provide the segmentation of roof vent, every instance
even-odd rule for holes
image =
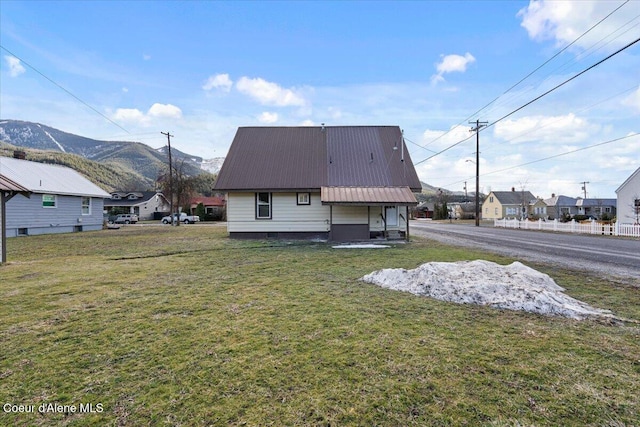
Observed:
[[[321,131],[324,132],[325,130],[325,123],[321,123]]]
[[[16,150],[13,153],[13,158],[18,159],[25,160],[26,158],[26,151]]]

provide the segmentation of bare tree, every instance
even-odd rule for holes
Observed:
[[[172,188],[170,188],[169,170],[167,166],[166,170],[158,177],[157,183],[159,187],[169,200],[173,202],[173,206],[177,208],[178,213],[189,206],[191,200],[195,194],[196,178],[189,176],[184,172],[185,160],[182,160],[179,165],[173,165],[173,177]],[[178,220],[176,224],[180,224]]]

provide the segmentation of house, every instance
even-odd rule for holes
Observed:
[[[413,210],[413,218],[432,219],[434,215],[434,202],[420,202]]]
[[[487,196],[482,205],[481,215],[483,219],[519,218],[528,218],[529,208],[532,200],[535,204],[536,198],[530,191],[516,191],[513,187],[511,191],[493,191]]]
[[[547,214],[550,219],[568,219],[578,214],[577,199],[566,196],[552,194],[552,197],[544,200],[547,206]]]
[[[170,211],[170,205],[168,201],[162,193],[154,191],[130,192],[116,191],[111,193],[111,198],[104,200],[104,208],[110,215],[125,214],[134,214],[138,215],[139,220],[148,220],[159,219]]]
[[[460,203],[453,203],[449,204],[452,214],[452,218],[457,219],[475,219],[476,214],[475,207],[475,202],[462,202]]]
[[[599,220],[602,219],[610,219],[614,217],[616,213],[616,199],[609,199],[591,198],[583,199],[579,198],[576,202],[576,206],[578,211],[578,215],[582,215]]]
[[[422,187],[404,142],[401,130],[396,126],[323,126],[319,127],[240,127],[237,132],[214,186],[214,190],[227,192],[227,225],[230,236],[259,238],[272,237],[317,237],[334,241],[365,240],[375,237],[396,238],[407,238],[409,234],[409,207],[418,204],[413,192],[420,192]]]
[[[225,212],[226,202],[224,197],[214,196],[216,197],[196,197],[191,200],[190,205],[190,215],[196,215],[196,209],[199,204],[202,204],[204,208],[204,213],[207,219],[207,220],[214,219],[222,220],[225,216]]]
[[[30,196],[24,192],[15,194],[7,201],[3,211],[6,221],[2,224],[8,237],[43,234],[85,231],[102,229],[103,221],[103,200],[110,195],[74,170],[63,166],[39,163],[15,158],[0,157],[0,175],[30,192]]]
[[[30,197],[30,191],[26,188],[17,183],[0,173],[0,263],[6,263],[6,226],[5,228],[6,220],[6,202],[16,195],[20,194],[26,197]]]
[[[634,173],[629,176],[620,187],[616,190],[617,200],[616,204],[618,221],[622,223],[629,223],[640,224],[640,167]]]

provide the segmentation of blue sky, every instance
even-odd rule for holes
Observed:
[[[429,184],[457,191],[475,186],[475,137],[426,160],[471,135],[468,121],[478,119],[492,124],[480,133],[481,190],[524,189],[547,199],[552,194],[583,195],[581,181],[587,181],[588,197],[615,197],[615,190],[640,164],[640,42],[634,45],[539,100],[496,123],[501,118],[612,53],[640,37],[640,1],[584,1],[529,2],[517,1],[333,2],[21,1],[1,0],[0,5],[0,118],[34,121],[96,139],[140,141],[157,148],[167,143],[160,131],[173,133],[172,147],[206,158],[225,156],[238,126],[362,125],[400,125],[420,178]],[[516,87],[508,89],[574,41],[572,45]],[[578,37],[621,5],[615,13],[575,42]],[[495,103],[475,114],[497,97]]]

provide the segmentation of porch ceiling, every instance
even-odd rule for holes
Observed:
[[[361,206],[384,205],[417,205],[417,200],[409,187],[348,187],[336,186],[334,187],[321,187],[321,203],[327,205],[342,205]]]

